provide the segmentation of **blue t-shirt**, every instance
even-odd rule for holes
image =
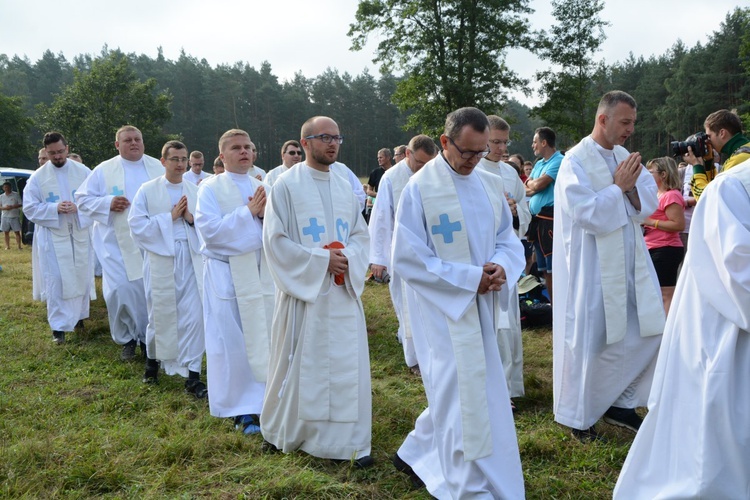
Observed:
[[[549,159],[545,160],[542,157],[533,167],[530,177],[532,179],[536,179],[546,175],[550,176],[554,180],[544,190],[531,196],[529,203],[530,211],[532,215],[538,215],[542,208],[554,205],[554,187],[559,168],[563,159],[563,155],[557,150]]]

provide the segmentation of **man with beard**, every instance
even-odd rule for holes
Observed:
[[[263,244],[278,291],[272,335],[268,385],[261,420],[261,429],[268,448],[275,448],[287,453],[298,449],[320,458],[350,460],[358,467],[371,466],[371,389],[367,336],[361,299],[368,262],[369,239],[359,204],[347,181],[329,169],[336,160],[343,138],[335,121],[327,117],[317,116],[306,121],[301,128],[301,143],[307,159],[277,179],[273,186],[264,224]]]
[[[634,408],[646,404],[665,320],[659,285],[643,236],[641,224],[657,208],[657,189],[653,176],[642,166],[640,153],[630,153],[622,146],[634,131],[636,116],[636,101],[625,92],[613,91],[603,95],[598,107],[593,132],[566,154],[560,167],[555,186],[553,258],[555,273],[553,311],[553,388],[555,421],[571,428],[574,436],[584,442],[599,439],[594,425],[602,416],[606,422],[637,432],[642,422]]]
[[[48,132],[43,139],[46,156],[50,159],[32,174],[26,186],[24,194],[24,214],[36,224],[33,248],[34,300],[46,300],[48,322],[52,330],[53,341],[58,344],[65,343],[65,333],[82,326],[82,320],[89,317],[90,292],[93,281],[93,253],[89,229],[92,221],[79,211],[73,200],[73,194],[91,173],[88,168],[67,158],[68,148],[65,138],[58,132]]]
[[[134,359],[136,346],[140,341],[143,354],[146,354],[145,339],[148,317],[143,280],[143,256],[132,238],[127,220],[130,204],[140,186],[149,180],[164,175],[164,168],[158,160],[145,154],[142,133],[134,126],[126,125],[117,130],[115,145],[120,154],[98,165],[74,194],[82,213],[94,220],[93,231],[93,245],[103,269],[103,292],[108,311],[110,332],[115,343],[122,346],[121,360],[126,361]]]

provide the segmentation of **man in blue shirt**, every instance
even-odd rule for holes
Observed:
[[[546,287],[552,300],[552,250],[554,199],[554,184],[563,156],[560,152],[555,149],[556,134],[551,128],[547,127],[536,128],[532,143],[532,148],[535,155],[541,158],[534,166],[530,175],[525,184],[532,220],[526,238],[533,243],[535,251],[538,271],[545,273]]]

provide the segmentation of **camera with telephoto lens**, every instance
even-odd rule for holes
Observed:
[[[670,143],[673,154],[676,157],[681,157],[688,153],[688,146],[692,149],[693,154],[698,158],[700,158],[708,156],[710,149],[709,139],[705,132],[699,132],[692,135],[684,141],[674,141]]]

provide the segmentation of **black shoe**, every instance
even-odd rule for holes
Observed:
[[[354,460],[353,459],[352,465],[359,469],[364,469],[370,467],[374,465],[374,459],[369,455],[367,455]]]
[[[419,489],[424,487],[425,485],[419,476],[413,471],[412,467],[402,460],[400,456],[396,453],[392,458],[392,462],[394,466],[398,471],[403,473],[409,476],[411,484],[414,489]]]
[[[639,429],[643,420],[638,416],[634,409],[622,408],[612,406],[606,411],[603,418],[605,422],[614,425],[625,428],[636,434]]]
[[[201,381],[197,379],[189,379],[185,381],[185,389],[186,393],[190,394],[199,399],[204,399],[207,397],[208,393],[206,384]]]
[[[264,440],[262,444],[261,445],[261,451],[264,453],[269,454],[274,453],[278,453],[282,450],[280,450],[274,445],[268,441]]]
[[[64,344],[65,342],[65,333],[62,331],[54,331],[52,332],[53,336],[53,342],[58,345]]]
[[[143,358],[148,359],[147,351],[147,347],[145,343],[141,342],[140,344],[140,348],[141,354]]]
[[[74,331],[78,332],[82,332],[85,329],[83,320],[81,318],[76,324],[74,328]]]
[[[585,444],[598,441],[599,442],[606,442],[605,438],[599,434],[597,432],[593,426],[585,430],[575,429],[571,429],[573,435],[576,439]]]
[[[152,359],[147,359],[145,372],[143,379],[143,383],[148,384],[154,384],[158,383],[158,373],[160,366],[158,360]]]
[[[122,351],[120,357],[122,361],[129,361],[133,360],[135,356],[135,352],[137,341],[132,340],[127,343],[123,345]]]

